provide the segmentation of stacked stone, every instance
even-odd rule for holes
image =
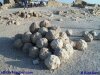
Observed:
[[[49,69],[53,69],[53,70],[58,68],[62,62],[66,62],[70,57],[71,56],[73,55],[74,51],[74,49],[73,48],[77,46],[77,48],[81,50],[83,50],[87,48],[87,44],[84,40],[80,40],[77,44],[76,46],[76,43],[72,41],[71,41],[67,35],[68,33],[68,35],[72,35],[72,31],[70,30],[65,31],[67,32],[62,32],[60,27],[57,27],[51,26],[50,22],[47,20],[43,20],[43,22],[42,20],[38,26],[36,22],[32,23],[29,29],[31,31],[27,32],[23,33],[25,34],[19,34],[15,36],[16,39],[14,43],[14,47],[17,49],[22,49],[23,52],[29,54],[30,57],[34,59],[38,59],[42,61],[44,61],[44,63],[47,67]],[[36,64],[37,60],[36,60],[32,63]]]

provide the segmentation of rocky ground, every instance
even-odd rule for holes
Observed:
[[[33,65],[32,60],[30,57],[19,50],[16,50],[12,47],[15,35],[21,33],[23,34],[25,31],[29,31],[29,25],[30,27],[31,23],[36,22],[38,23],[43,20],[46,19],[50,20],[51,24],[55,26],[59,26],[63,29],[61,30],[64,31],[68,29],[72,29],[73,31],[73,35],[69,37],[72,38],[77,39],[81,38],[82,32],[83,31],[89,31],[94,30],[98,33],[100,33],[100,16],[96,16],[92,15],[85,9],[71,8],[73,7],[68,8],[64,7],[55,8],[45,7],[39,7],[35,8],[31,8],[27,9],[19,8],[11,9],[0,11],[0,71],[6,71],[4,70],[11,71],[27,71],[32,72],[34,73],[29,75],[34,75],[71,75],[80,75],[81,71],[92,72],[100,72],[100,41],[96,40],[95,40],[90,43],[88,43],[88,49],[83,51],[74,50],[74,54],[73,55],[66,63],[62,64],[60,68],[59,68],[53,72],[50,71],[45,68],[41,62],[39,65]],[[35,16],[30,16],[30,15],[26,13],[26,16],[20,15],[20,12],[34,12],[36,13]],[[38,12],[39,14],[39,15],[37,14]]]

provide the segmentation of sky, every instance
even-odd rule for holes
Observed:
[[[100,4],[100,0],[83,0],[89,3],[92,3],[95,4],[93,3]],[[59,1],[67,3],[71,3],[75,0],[59,0]],[[0,0],[0,2],[3,2],[3,0]]]

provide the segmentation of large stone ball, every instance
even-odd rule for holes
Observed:
[[[48,48],[42,48],[40,51],[39,56],[41,60],[45,60],[50,54],[51,56],[51,53]]]
[[[34,45],[38,39],[39,41],[40,37],[41,39],[42,37],[41,33],[37,32],[31,35],[31,40]]]
[[[48,40],[45,38],[39,38],[41,39],[37,40],[36,45],[39,49],[40,48],[47,47],[48,45]]]
[[[74,48],[81,50],[86,50],[88,46],[87,43],[88,42],[84,42],[86,41],[81,39],[76,43],[76,47]]]
[[[54,49],[55,50],[63,47],[63,41],[60,39],[55,39],[51,42],[50,46],[51,44],[52,49]]]
[[[39,49],[36,47],[31,47],[29,50],[29,56],[35,59],[36,58],[38,57],[39,53]]]
[[[51,25],[49,21],[48,20],[44,20],[42,21],[41,21],[39,25],[41,26],[39,27],[51,27]]]
[[[52,55],[48,56],[45,60],[45,65],[46,65],[48,69],[53,70],[59,68],[61,63],[59,57],[55,55]]]
[[[38,26],[36,22],[35,22],[33,23],[32,23],[29,29],[31,33],[33,33],[37,32],[40,27],[39,28],[39,24]]]

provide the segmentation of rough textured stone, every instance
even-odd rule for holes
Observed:
[[[41,60],[45,60],[47,57],[51,55],[51,52],[47,49],[49,48],[42,48],[40,51],[39,56]]]
[[[31,41],[31,32],[25,32],[23,36],[22,37],[22,41],[25,43],[30,43]]]
[[[95,39],[97,35],[96,31],[94,30],[93,30],[89,32],[91,35],[92,33],[92,35],[94,38]]]
[[[42,36],[39,32],[37,32],[31,35],[31,40],[33,44],[35,44],[37,40],[38,40],[43,37]]]
[[[31,33],[33,33],[37,32],[40,27],[39,28],[39,24],[38,26],[36,22],[35,22],[33,23],[32,23],[29,29]]]
[[[59,68],[59,67],[61,63],[59,57],[54,55],[52,55],[48,57],[45,59],[45,64],[49,70],[50,69],[53,70]]]
[[[36,45],[39,49],[40,48],[47,47],[48,45],[48,40],[45,38],[39,38],[41,39],[37,40]]]
[[[28,53],[30,48],[32,47],[32,44],[30,43],[25,43],[22,49],[22,50],[24,53]]]
[[[29,56],[33,58],[38,58],[39,53],[39,49],[36,47],[31,47],[29,50]]]
[[[45,38],[46,37],[48,40],[49,41],[53,41],[51,40],[55,39],[59,38],[59,33],[58,33],[54,30],[49,30],[46,34]]]
[[[22,48],[23,44],[23,43],[21,39],[17,39],[16,41],[15,39],[14,46],[16,48],[20,48],[18,49]]]
[[[51,44],[52,49],[54,49],[55,50],[63,47],[63,41],[60,39],[55,39],[51,42],[50,46]]]
[[[40,22],[40,27],[51,27],[51,25],[49,21],[48,20],[44,20]]]
[[[86,50],[88,46],[87,43],[88,42],[83,41],[85,40],[80,39],[76,44],[76,49],[82,50]]]
[[[67,29],[69,30],[66,30],[66,34],[69,36],[70,36],[74,33],[73,32],[71,29]]]
[[[44,27],[41,28],[37,31],[39,32],[43,35],[41,36],[45,36],[48,31],[48,29]]]
[[[93,41],[93,36],[89,33],[84,36],[84,40],[87,42],[89,42]]]

